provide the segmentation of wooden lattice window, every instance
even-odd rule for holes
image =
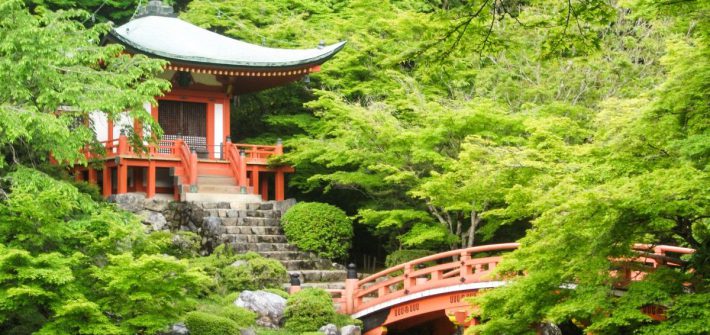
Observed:
[[[207,151],[206,145],[207,125],[207,103],[184,102],[180,101],[161,100],[159,103],[158,121],[164,132],[166,140],[181,138],[187,143],[190,148],[198,152]]]

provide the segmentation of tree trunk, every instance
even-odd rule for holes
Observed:
[[[475,234],[477,227],[480,222],[480,218],[478,214],[474,209],[471,213],[471,225],[468,231],[468,242],[467,247],[471,247],[474,246],[475,239]]]

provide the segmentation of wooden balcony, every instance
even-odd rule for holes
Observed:
[[[105,196],[130,192],[145,192],[149,198],[156,194],[156,168],[169,168],[174,179],[172,187],[175,199],[184,199],[184,193],[200,193],[199,177],[220,176],[233,183],[232,187],[225,187],[221,189],[229,189],[231,194],[260,194],[263,200],[269,200],[270,188],[275,200],[283,200],[285,196],[285,173],[294,172],[291,166],[269,166],[269,159],[283,154],[283,147],[280,142],[275,145],[261,145],[241,144],[228,142],[212,148],[192,148],[182,139],[161,140],[156,144],[148,144],[141,148],[133,148],[125,135],[121,135],[118,139],[101,142],[103,149],[97,152],[86,151],[87,158],[94,163],[89,167],[75,167],[77,179],[87,178],[89,182],[98,183],[97,169],[103,171],[101,184]],[[215,188],[204,185],[205,190]]]

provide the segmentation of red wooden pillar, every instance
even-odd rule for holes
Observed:
[[[123,134],[119,136],[118,146],[118,150],[117,154],[120,155],[127,154],[128,152],[128,138],[124,135]]]
[[[128,184],[128,166],[125,161],[126,160],[121,159],[117,167],[117,194],[124,194],[128,192],[127,188]]]
[[[261,193],[262,200],[267,201],[269,200],[268,183],[268,179],[265,178],[260,181],[261,185],[260,190],[261,188],[260,195]]]
[[[260,183],[259,182],[259,167],[255,165],[255,166],[252,167],[251,174],[251,184],[253,191],[254,194],[258,194],[259,190]]]
[[[147,184],[146,197],[148,198],[153,198],[156,192],[156,166],[155,161],[151,160],[150,159],[149,163],[147,175],[147,179],[146,184]]]
[[[112,185],[111,170],[108,166],[104,165],[103,174],[103,188],[102,193],[104,197],[109,197],[112,193]]]
[[[98,180],[97,171],[93,168],[89,168],[88,171],[88,180],[90,184],[96,185]]]
[[[285,176],[283,171],[279,169],[279,170],[276,171],[275,178],[275,200],[280,201],[284,200],[285,198]]]

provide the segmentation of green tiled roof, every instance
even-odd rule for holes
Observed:
[[[249,68],[278,68],[320,64],[332,57],[344,46],[345,42],[309,49],[290,49],[272,48],[251,44],[224,36],[199,27],[174,17],[150,15],[135,19],[111,31],[110,35],[113,39],[129,48],[139,52],[169,60],[203,64],[210,66],[242,67]]]

